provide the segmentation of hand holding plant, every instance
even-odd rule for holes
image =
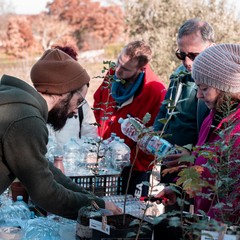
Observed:
[[[169,168],[181,165],[183,164],[186,165],[188,161],[186,161],[186,157],[187,158],[190,156],[190,152],[187,150],[183,148],[182,147],[179,153],[170,154],[172,153],[165,155],[167,156],[163,158],[163,164],[167,167]]]

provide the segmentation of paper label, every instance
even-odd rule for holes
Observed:
[[[110,235],[110,226],[106,224],[103,225],[102,222],[97,221],[93,219],[90,219],[89,226],[91,228],[102,232],[108,235]]]
[[[218,232],[210,231],[206,231],[204,230],[200,233],[202,233],[201,236],[201,240],[218,240],[219,238],[219,234]],[[224,236],[223,240],[237,240],[239,239],[237,235],[224,234]]]

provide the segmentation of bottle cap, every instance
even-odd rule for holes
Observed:
[[[23,201],[23,196],[22,195],[18,195],[17,197],[17,201]]]
[[[123,123],[124,119],[123,118],[119,118],[118,121],[120,124]]]

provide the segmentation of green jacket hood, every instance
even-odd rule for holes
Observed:
[[[0,105],[4,105],[14,103],[22,103],[26,104],[31,105],[36,108],[40,111],[40,113],[45,120],[47,120],[48,112],[47,104],[44,98],[31,86],[25,82],[15,77],[7,75],[3,75],[1,79],[0,86],[0,90],[1,96],[0,101]]]

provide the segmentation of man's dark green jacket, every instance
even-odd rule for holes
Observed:
[[[78,211],[81,207],[90,205],[93,198],[101,208],[105,206],[104,201],[87,192],[74,183],[59,170],[52,165],[45,157],[47,150],[46,146],[48,142],[48,131],[46,125],[48,110],[47,104],[45,100],[35,89],[25,82],[19,79],[10,76],[4,75],[1,80],[0,89],[0,194],[4,192],[10,185],[13,180],[17,178],[24,184],[33,202],[40,207],[49,212],[71,219],[76,219],[78,215]]]

